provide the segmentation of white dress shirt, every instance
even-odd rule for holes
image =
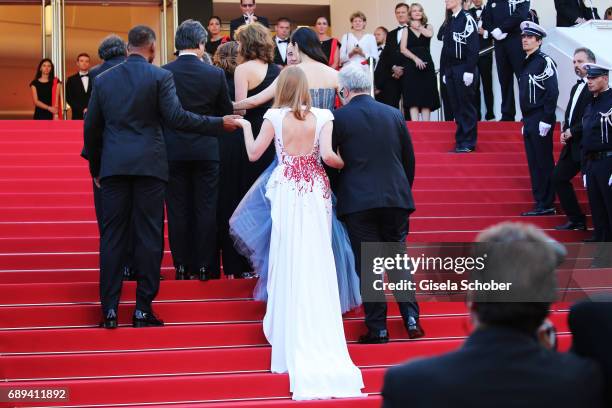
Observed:
[[[573,97],[569,115],[568,118],[569,122],[567,125],[568,127],[571,122],[572,122],[573,113],[576,105],[581,94],[583,90],[586,85],[586,82],[583,77],[581,85],[579,84]]]
[[[400,25],[398,26],[397,37],[397,44],[400,44],[403,32],[403,30],[407,28],[409,26],[405,25]]]
[[[87,92],[88,91],[89,81],[88,71],[79,71],[80,78],[84,88],[85,92]]]
[[[287,51],[288,43],[286,42],[279,42],[283,39],[281,39],[275,36],[275,42],[280,54],[283,61],[286,62],[287,60]]]

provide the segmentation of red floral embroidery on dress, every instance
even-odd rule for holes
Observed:
[[[311,154],[296,156],[288,155],[283,149],[281,160],[284,165],[283,175],[287,179],[294,182],[299,193],[312,192],[316,182],[323,186],[324,193],[323,197],[327,199],[331,197],[331,190],[329,180],[319,159],[319,149],[317,144]]]

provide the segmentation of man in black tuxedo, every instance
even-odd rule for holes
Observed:
[[[409,20],[409,12],[410,6],[402,2],[395,5],[395,15],[398,22],[398,27],[388,32],[386,39],[385,45],[381,52],[376,66],[375,75],[376,100],[398,109],[402,93],[401,78],[403,74],[403,67],[406,61],[406,57],[400,52],[400,43],[403,30],[407,28]]]
[[[196,272],[200,280],[220,277],[210,269],[214,264],[214,253],[216,246],[216,212],[218,196],[219,170],[219,149],[216,132],[207,133],[203,136],[198,133],[180,130],[164,125],[164,133],[169,163],[169,177],[166,198],[170,246],[176,271],[176,280],[189,279],[192,272]],[[204,55],[207,33],[200,22],[186,19],[178,28],[175,37],[175,47],[179,53],[178,59],[162,67],[173,73],[177,95],[184,109],[202,115],[219,116],[232,114],[233,110],[224,73],[221,69],[202,62],[200,58]]]
[[[89,55],[85,53],[82,53],[77,56],[76,64],[78,69],[78,72],[68,78],[66,82],[66,100],[72,111],[72,120],[82,120],[87,109],[92,87],[90,75],[89,76],[90,59]]]
[[[371,80],[366,69],[356,64],[350,64],[339,72],[341,97],[345,106],[334,112],[333,146],[340,149],[345,165],[339,175],[337,189],[337,214],[346,224],[356,262],[356,269],[362,281],[362,288],[370,287],[368,283],[373,277],[373,271],[361,271],[362,242],[389,242],[399,244],[405,252],[405,243],[409,229],[409,217],[415,208],[411,188],[414,179],[415,161],[412,144],[404,119],[398,109],[390,107],[373,99],[370,95]],[[388,341],[386,320],[387,314],[387,304],[383,294],[378,292],[376,301],[364,301],[365,321],[369,332],[360,338],[360,343],[383,343]],[[401,297],[395,293],[399,308],[410,338],[422,337],[424,333],[419,323],[419,307],[415,301],[400,301]],[[397,277],[390,274],[389,279]]]
[[[485,117],[486,120],[491,120],[495,118],[494,111],[493,84],[492,80],[493,68],[493,52],[483,55],[479,55],[478,60],[478,69],[480,76],[480,81],[477,83],[479,88],[475,94],[478,120],[481,120],[481,105],[480,88],[482,88],[484,97],[486,110]],[[477,24],[479,36],[479,49],[481,51],[493,46],[493,39],[488,32],[483,28],[482,15],[486,7],[483,3],[483,0],[473,0],[473,7],[468,10]]]
[[[588,7],[585,5],[583,0],[554,0],[555,8],[557,12],[556,25],[558,27],[569,27],[594,19],[600,19],[595,8]]]
[[[564,146],[553,171],[553,185],[558,196],[564,212],[568,218],[568,222],[555,228],[559,230],[586,230],[586,218],[579,204],[571,180],[581,171],[581,156],[582,122],[585,107],[592,101],[592,95],[589,91],[586,82],[586,71],[582,65],[588,62],[596,63],[594,52],[586,48],[578,48],[574,54],[573,61],[575,73],[579,78],[577,83],[572,87],[565,115],[561,136],[561,142]]]
[[[90,89],[93,89],[95,78],[101,73],[125,61],[127,54],[127,50],[124,41],[119,37],[115,35],[108,35],[100,44],[98,51],[98,55],[104,62],[92,68],[89,72],[89,80],[91,83]],[[102,215],[101,192],[99,187],[92,181],[93,187],[94,203],[98,228],[101,236],[103,218]],[[80,155],[88,161],[88,156],[85,144]]]
[[[95,78],[101,73],[125,61],[127,54],[126,44],[119,36],[112,34],[103,39],[98,48],[98,55],[103,62],[89,70],[90,89],[92,89],[95,82]],[[92,181],[95,212],[100,236],[102,235],[103,218],[102,214],[101,189]],[[135,272],[131,266],[131,260],[133,256],[132,244],[127,252],[123,265],[123,276],[124,280],[135,280]],[[84,145],[81,154],[83,158],[88,159],[86,149]],[[131,237],[129,242],[132,242]]]
[[[282,67],[287,66],[287,47],[289,43],[289,39],[291,32],[291,22],[287,17],[282,17],[278,19],[275,27],[276,33],[273,39],[275,44],[274,57],[274,63]]]
[[[459,349],[441,356],[413,361],[389,369],[385,376],[383,388],[383,408],[396,408],[409,406],[413,408],[474,408],[555,407],[559,408],[602,407],[602,380],[600,368],[593,362],[567,353],[558,353],[549,349],[539,341],[543,338],[540,328],[549,312],[550,302],[556,295],[556,268],[563,258],[564,247],[552,242],[547,235],[532,226],[516,223],[504,223],[484,231],[477,239],[486,249],[486,266],[481,273],[475,273],[481,282],[501,277],[500,281],[512,282],[513,295],[509,297],[502,291],[472,294],[474,301],[468,304],[475,329]]]
[[[580,356],[592,359],[598,362],[602,368],[604,381],[604,399],[606,408],[612,406],[612,351],[610,347],[612,343],[612,299],[610,296],[592,301],[583,301],[572,306],[569,315],[569,327],[573,336],[572,351]]]
[[[256,0],[240,0],[240,7],[242,12],[242,16],[238,18],[231,20],[230,25],[230,38],[234,41],[234,33],[239,27],[243,25],[252,23],[257,22],[265,26],[265,27],[269,27],[269,22],[266,17],[260,16],[255,15],[256,4]]]
[[[134,232],[134,266],[138,274],[138,284],[136,294],[136,309],[132,319],[133,327],[160,326],[164,323],[153,314],[151,304],[159,289],[163,228],[163,205],[168,172],[168,163],[161,122],[180,129],[208,134],[224,129],[235,130],[235,117],[213,118],[184,111],[177,97],[172,74],[151,64],[156,54],[156,38],[153,30],[145,26],[136,26],[128,33],[128,46],[129,56],[126,62],[104,72],[96,77],[96,82],[85,121],[84,137],[89,159],[90,173],[102,190],[102,199],[104,224],[100,245],[100,293],[103,316],[102,327],[116,328],[122,278],[120,270],[121,263],[126,252],[131,224]]]

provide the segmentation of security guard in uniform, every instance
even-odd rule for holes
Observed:
[[[523,49],[527,54],[519,80],[520,105],[523,115],[523,134],[535,205],[534,209],[521,215],[526,216],[555,215],[555,210],[553,206],[555,192],[552,183],[552,175],[554,167],[553,146],[552,136],[556,119],[555,112],[559,93],[556,68],[554,61],[540,50],[541,45],[546,33],[542,27],[530,21],[525,21],[521,24]]]
[[[521,72],[525,54],[521,46],[521,35],[520,24],[524,21],[529,20],[530,0],[490,0],[482,14],[483,27],[495,40],[495,56],[502,97],[502,121],[514,121],[516,112],[513,73],[517,80]]]
[[[592,214],[595,233],[595,241],[602,242],[612,242],[612,92],[609,87],[609,74],[610,68],[595,64],[586,64],[588,90],[593,94],[593,101],[586,106],[583,118],[583,128],[582,151],[586,174],[586,183]]]
[[[441,57],[440,68],[445,83],[457,126],[455,138],[456,142],[454,153],[468,153],[474,151],[477,139],[477,124],[476,95],[479,72],[477,64],[479,52],[478,26],[472,15],[463,9],[461,0],[446,0],[446,6],[452,13],[445,28]]]

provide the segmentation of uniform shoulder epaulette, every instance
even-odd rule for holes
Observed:
[[[508,0],[508,3],[510,14],[514,13],[514,12],[519,4],[525,3],[531,1],[529,0]]]
[[[542,83],[557,74],[557,67],[555,63],[551,57],[540,51],[538,54],[540,56],[545,60],[546,64],[543,71],[538,74],[529,74],[529,99],[531,103],[536,103],[536,87],[542,90],[546,90]]]

